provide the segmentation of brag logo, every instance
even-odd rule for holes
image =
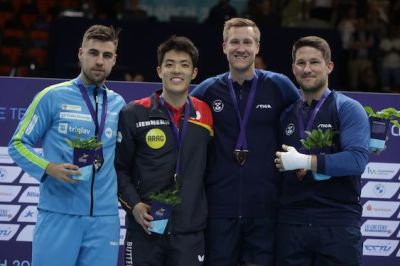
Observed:
[[[224,106],[224,105],[222,101],[218,99],[219,100],[215,100],[212,104],[212,109],[213,107],[214,112],[221,112],[223,110]]]
[[[150,130],[149,130],[146,135],[146,142],[149,147],[153,149],[159,149],[165,145],[166,139],[165,133],[160,129],[158,128],[154,128]]]

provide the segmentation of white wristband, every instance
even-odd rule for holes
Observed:
[[[281,159],[283,166],[284,170],[290,170],[303,169],[310,170],[311,168],[311,155],[307,155],[299,153],[294,147],[289,146],[287,150],[287,152],[282,152],[281,155]]]

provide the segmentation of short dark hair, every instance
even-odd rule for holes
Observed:
[[[323,57],[326,63],[332,62],[331,61],[331,50],[327,41],[319,37],[315,36],[307,36],[299,39],[295,42],[292,48],[292,58],[294,63],[295,59],[295,58],[297,50],[303,47],[308,46],[312,47],[322,52]]]
[[[90,27],[89,27],[84,34],[82,42],[82,46],[85,45],[83,44],[91,39],[107,42],[105,41],[111,41],[115,44],[115,48],[117,49],[119,40],[118,36],[121,30],[120,28],[116,28],[116,29],[112,26],[106,27],[108,26],[100,25],[94,25]]]
[[[165,55],[168,52],[172,50],[180,52],[184,52],[190,55],[192,61],[193,67],[197,67],[199,54],[198,50],[191,40],[189,38],[182,36],[178,36],[174,35],[164,42],[160,44],[157,50],[157,55],[158,65],[161,66]]]

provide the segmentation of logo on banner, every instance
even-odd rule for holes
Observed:
[[[26,225],[20,232],[17,237],[16,241],[27,242],[32,242],[33,238],[34,230],[35,226],[33,225]]]
[[[1,204],[0,207],[0,221],[11,221],[16,215],[20,209],[22,207],[19,205],[5,205]]]
[[[0,222],[0,241],[9,241],[16,233],[20,226],[21,225],[13,224],[1,224]]]
[[[28,186],[21,195],[18,201],[18,202],[27,203],[38,203],[39,199],[39,187],[37,186]]]
[[[22,186],[4,185],[0,185],[0,202],[9,202],[13,201],[20,192],[22,188]]]
[[[368,200],[363,206],[363,210],[362,215],[364,217],[377,217],[388,218],[392,216],[397,210],[400,204],[400,202],[390,201],[372,201]]]
[[[10,164],[14,162],[13,161],[8,154],[8,147],[0,147],[0,163]]]
[[[398,221],[377,220],[368,220],[364,222],[364,223],[361,227],[362,236],[386,237],[389,237],[395,232],[398,227],[400,222]]]
[[[399,240],[393,240],[373,239],[366,239],[363,244],[363,255],[370,256],[390,256],[396,248],[399,242]]]
[[[391,134],[396,137],[399,137],[400,135],[400,129],[392,125],[391,128]]]
[[[118,244],[123,245],[124,245],[124,242],[126,234],[126,230],[125,228],[121,228],[120,231],[120,243]],[[127,244],[130,243],[132,244],[132,242],[127,242]]]
[[[25,222],[36,223],[37,219],[37,207],[32,205],[29,205],[23,210],[19,216],[17,221],[20,222]]]
[[[5,183],[13,183],[17,178],[21,172],[21,168],[20,167],[12,166],[0,166],[0,182]]]
[[[19,183],[24,184],[39,184],[39,181],[37,180],[33,177],[27,173],[25,172],[22,176],[19,182]]]
[[[368,163],[363,174],[362,173],[362,178],[367,179],[374,179],[389,180],[393,178],[398,172],[400,168],[400,164],[396,163]]]
[[[362,189],[361,196],[361,197],[366,198],[380,198],[389,199],[393,197],[397,192],[399,190],[400,184],[400,183],[392,182],[373,182],[371,181],[366,183]]]

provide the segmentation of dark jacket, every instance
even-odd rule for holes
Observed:
[[[143,230],[136,222],[132,214],[132,210],[137,203],[142,202],[150,204],[149,196],[150,192],[159,192],[171,188],[175,171],[177,156],[173,133],[167,112],[159,103],[159,91],[150,97],[144,98],[130,103],[120,112],[119,127],[120,134],[117,144],[115,163],[118,179],[118,194],[123,207],[127,211],[126,222],[127,230]],[[173,233],[182,233],[198,231],[204,229],[206,224],[207,208],[203,181],[206,164],[207,148],[213,134],[211,111],[205,103],[190,96],[190,114],[186,137],[181,148],[181,173],[178,178],[178,182],[181,186],[179,194],[182,199],[182,203],[174,207],[167,231]]]
[[[278,184],[280,176],[274,164],[275,153],[278,148],[278,136],[279,118],[282,111],[299,98],[299,93],[293,84],[286,76],[268,71],[255,70],[258,76],[257,87],[246,130],[249,151],[246,163],[241,167],[237,162],[233,153],[240,130],[239,121],[233,106],[227,83],[228,73],[223,74],[206,80],[195,88],[192,95],[204,101],[212,108],[215,134],[214,143],[211,153],[206,178],[206,189],[210,217],[267,217],[274,218],[278,204]],[[243,115],[252,81],[245,81],[242,86],[235,83],[233,85],[240,110]]]

